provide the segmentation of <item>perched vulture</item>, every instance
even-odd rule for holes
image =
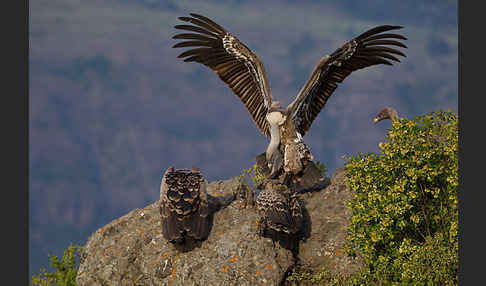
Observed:
[[[392,61],[401,62],[395,55],[406,56],[400,51],[389,46],[407,47],[398,40],[407,40],[404,36],[388,32],[403,28],[399,26],[384,25],[375,27],[350,40],[332,53],[320,59],[314,68],[309,78],[292,103],[284,109],[278,101],[273,101],[266,75],[262,64],[256,55],[233,35],[221,26],[204,16],[192,13],[187,17],[179,17],[180,20],[190,24],[175,25],[174,28],[185,31],[172,37],[181,41],[172,47],[177,48],[191,48],[178,55],[186,62],[198,62],[214,70],[222,80],[226,83],[245,105],[257,126],[266,137],[270,137],[270,142],[266,151],[266,158],[269,163],[269,168],[275,170],[272,165],[281,161],[285,172],[296,174],[302,170],[303,166],[301,162],[304,159],[313,160],[311,156],[302,140],[312,123],[325,105],[330,96],[341,82],[354,71],[371,66],[381,64],[392,65]],[[306,149],[308,155],[298,153]]]
[[[374,124],[375,124],[382,120],[387,119],[394,121],[398,119],[399,119],[397,111],[394,108],[390,107],[385,107],[385,108],[381,110],[373,120]]]
[[[200,171],[195,167],[191,170],[183,169],[175,169],[171,167],[167,169],[162,179],[160,195],[160,211],[162,219],[162,232],[164,237],[171,242],[176,243],[184,243],[186,238],[191,238],[195,240],[204,240],[209,234],[209,210],[206,189],[206,183]]]
[[[296,193],[290,191],[284,184],[275,184],[270,181],[268,182],[263,190],[259,192],[256,200],[257,210],[261,218],[259,226],[261,234],[266,228],[278,232],[283,232],[289,234],[295,234],[301,229],[303,218],[302,210]]]

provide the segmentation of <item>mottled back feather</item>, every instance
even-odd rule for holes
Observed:
[[[276,186],[272,184],[268,184],[259,194],[256,200],[257,209],[265,224],[265,226],[274,231],[288,233],[292,234],[298,232],[301,228],[303,219],[302,210],[298,199],[297,194],[289,192],[288,188],[283,185]]]

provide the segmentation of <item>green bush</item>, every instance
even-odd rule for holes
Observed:
[[[451,244],[443,237],[443,233],[439,232],[434,236],[428,236],[424,244],[420,245],[413,245],[410,240],[404,241],[401,251],[403,251],[396,261],[402,268],[401,281],[407,285],[442,285],[446,286],[451,285],[457,285],[458,255],[458,244],[457,240]]]
[[[383,154],[359,154],[348,159],[346,165],[348,186],[355,196],[349,205],[353,212],[348,233],[348,243],[345,248],[348,255],[354,255],[359,251],[370,267],[359,275],[379,284],[392,285],[457,285],[457,276],[458,260],[457,256],[458,204],[457,196],[458,186],[458,159],[457,155],[458,139],[457,116],[450,111],[437,111],[418,117],[414,120],[402,119],[394,121],[385,142],[379,144]]]
[[[45,269],[41,269],[40,274],[32,276],[31,285],[48,286],[54,285],[59,286],[77,286],[75,281],[78,267],[76,265],[76,256],[79,259],[82,248],[81,246],[76,246],[70,245],[64,252],[61,262],[58,257],[54,255],[49,255],[50,261],[50,266],[54,268],[57,272],[49,272]]]

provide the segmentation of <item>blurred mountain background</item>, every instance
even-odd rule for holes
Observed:
[[[439,108],[457,111],[458,97],[458,46],[457,1],[449,0],[368,0],[305,1],[287,0],[256,1],[120,0],[30,0],[29,32],[30,150],[29,237],[30,275],[37,273],[41,267],[48,267],[48,254],[60,255],[69,244],[84,244],[90,234],[102,226],[136,208],[141,208],[158,200],[161,176],[168,167],[185,168],[199,166],[209,181],[231,178],[254,164],[255,156],[265,151],[268,141],[261,135],[241,102],[213,71],[199,64],[182,62],[177,56],[183,50],[170,48],[177,41],[170,39],[176,32],[173,26],[182,23],[176,18],[193,12],[208,16],[235,35],[258,55],[265,67],[273,96],[285,105],[291,102],[305,82],[317,61],[353,37],[376,25],[388,24],[406,26],[400,32],[408,37],[405,59],[392,67],[380,66],[358,71],[347,78],[334,93],[304,139],[316,159],[326,164],[329,175],[345,163],[341,156],[364,152],[379,152],[378,143],[384,139],[389,123],[373,125],[372,119],[386,104],[395,107],[401,115],[411,118]]]

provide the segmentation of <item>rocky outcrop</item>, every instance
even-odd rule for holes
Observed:
[[[305,203],[305,208],[309,214],[310,234],[306,240],[300,242],[299,246],[298,263],[298,268],[309,273],[320,271],[323,267],[332,274],[350,274],[358,270],[363,264],[362,258],[353,258],[346,256],[343,250],[343,245],[346,240],[346,236],[347,228],[350,222],[351,210],[347,207],[347,203],[351,200],[352,194],[345,183],[346,173],[344,169],[338,169],[331,178],[328,186],[320,191],[304,193],[301,197]]]
[[[352,197],[344,182],[345,172],[339,169],[332,178],[326,180],[326,187],[302,194],[307,233],[300,242],[297,249],[288,249],[269,239],[258,235],[258,216],[255,209],[243,199],[248,196],[248,188],[237,178],[225,181],[212,182],[208,186],[208,195],[221,206],[212,216],[212,225],[208,239],[200,242],[189,251],[177,247],[163,238],[162,233],[158,201],[142,209],[136,209],[101,228],[90,236],[83,251],[76,281],[78,285],[254,285],[282,285],[286,276],[297,265],[316,272],[321,266],[325,266],[330,270],[345,273],[358,269],[360,262],[345,256],[341,248],[345,238],[350,213],[345,204]]]
[[[190,251],[182,252],[162,237],[161,222],[158,201],[142,209],[137,209],[101,228],[91,235],[85,247],[76,280],[78,285],[94,286],[99,285],[278,285],[285,273],[295,263],[291,252],[283,248],[276,248],[270,239],[257,236],[257,215],[254,209],[248,208],[239,200],[235,200],[230,204],[214,214],[211,231],[208,239]],[[207,192],[214,197],[238,194],[246,187],[237,179],[210,183]]]

